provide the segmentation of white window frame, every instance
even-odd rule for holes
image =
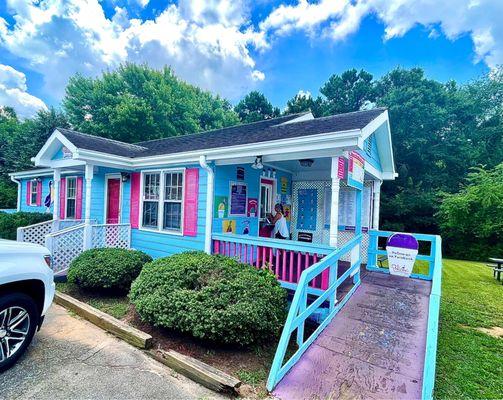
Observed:
[[[30,202],[29,205],[32,206],[37,206],[38,188],[38,180],[36,179],[31,179],[30,182],[30,191],[29,198]],[[33,201],[33,197],[35,194],[35,201]]]
[[[229,184],[229,195],[228,216],[231,217],[246,217],[247,215],[248,201],[248,185],[246,182],[240,181],[230,181]],[[237,185],[246,186],[246,194],[245,213],[243,214],[237,214],[231,213],[232,207],[231,209],[232,202],[231,204],[232,198],[232,186],[233,186]]]
[[[262,201],[261,194],[262,190],[262,186],[264,186],[271,187],[270,183],[262,183],[262,179],[268,180],[272,181],[272,186],[271,190],[270,195],[270,202],[271,202],[269,211],[266,211],[266,215],[273,212],[275,204],[277,187],[277,182],[276,178],[261,176],[259,182],[258,216],[259,221],[263,221],[267,219],[266,218],[261,216]]]
[[[171,235],[182,236],[184,235],[184,215],[185,193],[186,179],[185,168],[170,168],[166,169],[144,170],[140,172],[140,199],[139,222],[139,230],[159,233]],[[173,230],[163,229],[164,215],[164,203],[167,201],[164,199],[165,191],[165,176],[169,173],[182,173],[182,198],[180,202],[181,204],[181,217],[180,230]],[[145,174],[151,174],[154,173],[160,173],[160,186],[158,204],[158,228],[146,227],[143,226],[143,208],[144,200],[144,179]],[[153,200],[145,200],[149,202]],[[178,202],[177,200],[172,202]]]
[[[77,177],[75,176],[68,176],[70,177],[65,177],[65,219],[75,219],[76,215],[77,197]],[[75,208],[74,206],[75,211],[75,215],[71,218],[68,217],[68,203],[69,195],[68,197],[69,184],[68,184],[71,179],[75,179],[75,197],[71,198],[69,198],[75,200]]]

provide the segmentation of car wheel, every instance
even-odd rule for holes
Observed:
[[[36,304],[32,298],[22,293],[11,293],[4,295],[0,295],[0,373],[11,367],[23,354],[31,342],[38,324],[39,318],[39,313]]]

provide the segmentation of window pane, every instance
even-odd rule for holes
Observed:
[[[68,178],[67,181],[67,198],[71,198],[75,199],[76,197],[76,179],[74,178]]]
[[[158,228],[158,202],[146,201],[143,204],[143,210],[142,227]]]
[[[181,201],[183,193],[183,173],[179,172],[175,173],[165,173],[165,185],[164,200],[176,200]]]
[[[163,229],[174,230],[181,230],[181,203],[165,202],[164,206]]]
[[[144,175],[144,200],[159,200],[160,178],[160,173],[150,173]]]
[[[66,218],[73,219],[75,218],[75,199],[67,199],[67,202],[66,207],[67,205],[66,214]]]

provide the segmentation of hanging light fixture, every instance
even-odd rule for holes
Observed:
[[[313,165],[314,161],[313,159],[300,159],[299,162],[302,167],[311,167]]]
[[[262,156],[257,156],[255,159],[254,163],[252,164],[252,168],[255,169],[263,169]]]

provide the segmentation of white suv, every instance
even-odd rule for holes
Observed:
[[[51,260],[49,252],[46,248],[35,244],[17,242],[5,240],[0,240],[0,373],[12,366],[22,355],[30,343],[36,330],[40,328],[46,312],[53,300],[55,289],[53,278],[53,272],[50,267]]]

